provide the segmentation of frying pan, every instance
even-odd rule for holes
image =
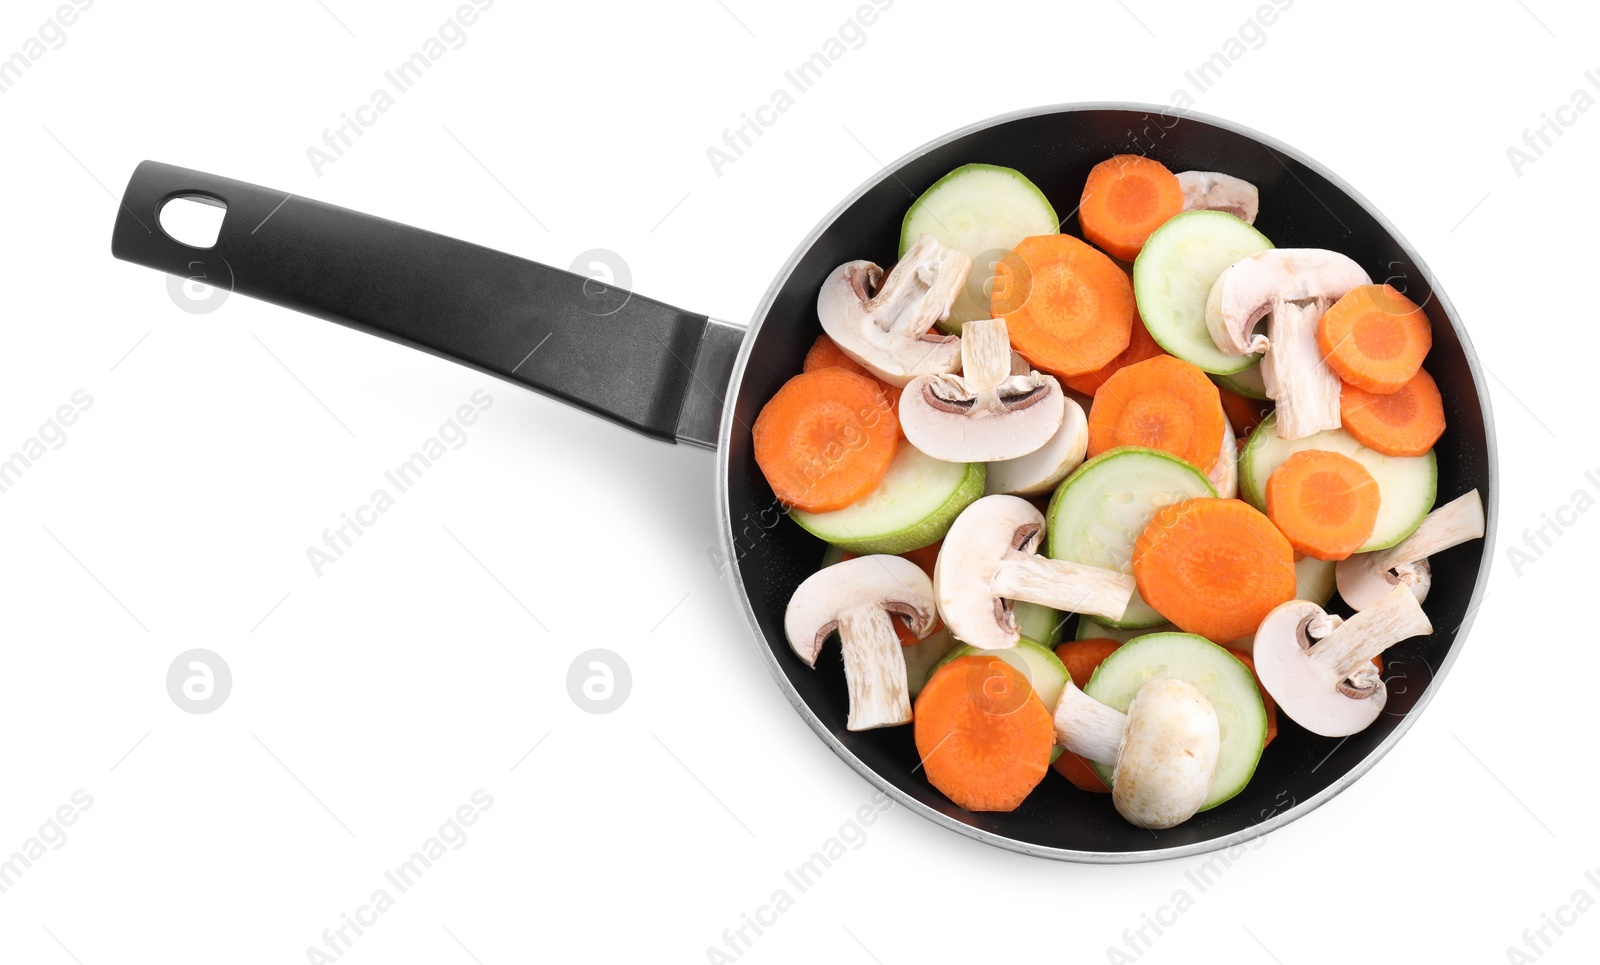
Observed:
[[[419,348],[568,402],[658,439],[716,449],[721,544],[735,597],[780,688],[800,715],[840,758],[901,805],[943,826],[995,846],[1035,855],[1082,862],[1122,863],[1190,855],[1237,845],[1311,812],[1371,768],[1418,718],[1457,656],[1486,582],[1497,514],[1496,459],[1488,396],[1475,354],[1451,304],[1412,247],[1352,188],[1298,151],[1230,122],[1146,105],[1080,104],[1031,109],[975,124],[932,141],[876,174],[822,220],[781,269],[746,329],[677,309],[567,272],[386,220],[216,176],[152,162],[141,163],[130,180],[113,232],[115,257],[209,283]],[[1072,210],[1091,166],[1116,153],[1149,153],[1172,169],[1220,170],[1259,185],[1262,201],[1256,226],[1279,247],[1327,247],[1343,252],[1423,306],[1434,327],[1428,366],[1444,395],[1448,428],[1437,446],[1439,505],[1476,487],[1485,498],[1488,537],[1435,556],[1427,609],[1437,632],[1393,647],[1386,655],[1387,710],[1372,727],[1339,742],[1313,736],[1280,715],[1281,731],[1246,790],[1174,829],[1151,832],[1124,823],[1104,796],[1088,796],[1052,774],[1013,813],[969,813],[948,802],[921,774],[910,726],[854,733],[845,730],[847,694],[840,661],[808,669],[791,653],[783,634],[784,610],[795,587],[819,566],[824,546],[788,520],[754,463],[750,427],[763,403],[795,372],[819,330],[814,303],[825,275],[843,262],[866,257],[888,267],[896,259],[901,220],[911,200],[949,170],[972,161],[1015,167],[1035,182],[1059,210]],[[161,206],[180,196],[221,204],[227,209],[215,246],[202,250],[179,243],[158,227]],[[1062,228],[1076,233],[1075,214]]]

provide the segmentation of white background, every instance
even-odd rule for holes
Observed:
[[[94,803],[0,898],[0,959],[21,962],[298,962],[480,787],[495,802],[421,881],[341,954],[349,962],[700,961],[873,793],[789,710],[705,552],[716,542],[710,455],[645,440],[525,391],[369,337],[234,296],[204,315],[179,310],[160,276],[109,257],[116,196],[140,159],[165,160],[364,210],[564,267],[587,248],[617,252],[641,293],[743,322],[795,244],[843,196],[885,163],[949,129],[1024,106],[1105,98],[1162,103],[1254,13],[1255,2],[898,3],[739,160],[715,174],[705,152],[853,15],[855,1],[775,5],[742,0],[620,5],[498,3],[341,158],[315,171],[307,153],[454,13],[454,0],[296,0],[260,5],[96,2],[0,99],[6,292],[0,359],[0,455],[28,439],[79,388],[94,403],[0,500],[0,857],[21,846],[80,788]],[[1581,888],[1599,900],[1600,834],[1593,821],[1594,587],[1600,515],[1567,510],[1577,490],[1600,493],[1594,410],[1597,109],[1580,114],[1538,161],[1515,171],[1506,150],[1591,80],[1596,10],[1554,0],[1495,0],[1442,16],[1440,5],[1297,1],[1193,107],[1267,132],[1321,160],[1370,198],[1420,250],[1457,305],[1489,373],[1500,444],[1500,539],[1489,597],[1447,685],[1399,747],[1343,796],[1255,846],[1202,895],[1185,876],[1201,859],[1107,869],[1004,854],[894,809],[743,954],[749,962],[1097,961],[1183,887],[1196,899],[1140,961],[1341,962],[1347,947],[1381,960],[1499,961]],[[468,436],[318,578],[305,552],[478,389],[495,400]],[[632,668],[632,696],[609,716],[582,712],[567,695],[568,663],[593,646],[616,650]],[[164,687],[173,657],[196,646],[217,651],[233,670],[232,695],[213,714],[183,713]],[[22,49],[57,5],[13,0],[0,11],[0,58]],[[1546,961],[1594,961],[1600,914],[1586,912],[1543,954]],[[1530,564],[1506,553],[1557,511],[1573,524]]]

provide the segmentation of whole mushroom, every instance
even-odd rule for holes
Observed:
[[[1371,660],[1396,643],[1434,630],[1414,593],[1405,585],[1396,585],[1383,598],[1345,621],[1327,614],[1313,602],[1296,600],[1278,606],[1267,616],[1255,634],[1253,658],[1258,679],[1283,712],[1312,733],[1329,737],[1342,737],[1359,732],[1371,724],[1385,708],[1388,691]]]
[[[1036,551],[1045,531],[1045,518],[1029,501],[1010,495],[989,495],[974,501],[959,515],[944,538],[935,565],[933,582],[939,615],[957,638],[981,650],[1013,648],[1021,636],[1011,607],[1014,600],[1117,620],[1123,616],[1134,591],[1134,578],[1119,571],[1040,556]]]
[[[1173,678],[1155,678],[1141,686],[1124,714],[1088,696],[1069,681],[1056,706],[1054,718],[1057,744],[1088,759],[1113,766],[1112,801],[1119,814],[1136,826],[1153,829],[1171,828],[1189,819],[1207,799],[1220,757],[1220,727],[1214,707],[1199,690],[1187,682]]]
[[[1042,449],[1058,432],[1065,414],[1065,397],[1057,379],[1034,370],[1015,375],[1005,319],[983,319],[966,322],[960,342],[961,375],[923,375],[909,382],[901,396],[898,419],[907,440],[926,454],[948,462],[990,462],[1014,459]]]
[[[1210,290],[1206,309],[1207,327],[1216,346],[1229,355],[1265,354],[1260,367],[1267,394],[1276,402],[1276,432],[1282,439],[1297,439],[1340,426],[1340,379],[1327,364],[1317,342],[1317,325],[1325,310],[1352,288],[1371,283],[1368,274],[1346,255],[1323,249],[1270,249],[1246,257],[1224,269]],[[1255,333],[1256,324],[1267,317],[1266,335]]]
[[[808,667],[814,667],[826,638],[836,630],[840,638],[849,696],[847,730],[858,731],[907,723],[912,717],[905,659],[890,614],[900,615],[919,640],[929,636],[937,625],[932,583],[920,566],[899,556],[873,555],[843,561],[820,570],[802,582],[791,598],[785,615],[785,632],[792,649]]]
[[[1425,602],[1431,585],[1430,556],[1474,539],[1482,538],[1485,532],[1485,519],[1480,493],[1475,489],[1430,513],[1411,535],[1394,547],[1348,557],[1337,564],[1336,579],[1340,595],[1353,610],[1361,611],[1382,599],[1396,584],[1409,586],[1420,602]]]
[[[929,235],[922,235],[887,275],[873,262],[858,259],[840,266],[825,280],[818,295],[817,311],[822,327],[844,353],[884,382],[903,387],[918,375],[954,372],[960,363],[959,337],[928,333],[932,326],[949,315],[950,306],[963,287],[971,268],[971,258],[958,250],[943,247]]]

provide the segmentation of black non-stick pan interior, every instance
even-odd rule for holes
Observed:
[[[1445,669],[1469,612],[1489,545],[1476,541],[1434,557],[1434,586],[1425,606],[1437,632],[1395,647],[1387,655],[1388,709],[1372,727],[1341,742],[1310,735],[1280,714],[1280,735],[1264,754],[1255,777],[1243,794],[1175,829],[1154,832],[1129,826],[1114,811],[1107,796],[1082,793],[1052,771],[1019,809],[1009,813],[971,814],[950,803],[922,776],[910,726],[858,733],[845,730],[847,697],[838,646],[830,644],[814,671],[805,667],[786,646],[781,621],[795,586],[818,568],[825,546],[786,518],[753,461],[749,428],[763,403],[794,373],[818,333],[815,298],[825,275],[846,261],[865,257],[887,267],[895,261],[902,218],[913,197],[962,163],[983,162],[1015,167],[1036,183],[1066,220],[1062,230],[1078,234],[1074,210],[1090,167],[1114,153],[1147,153],[1173,170],[1214,170],[1245,178],[1261,188],[1258,228],[1279,247],[1327,247],[1354,257],[1376,281],[1388,281],[1425,307],[1434,327],[1434,345],[1426,364],[1445,397],[1448,429],[1438,445],[1438,505],[1477,487],[1492,510],[1493,449],[1487,407],[1452,310],[1409,248],[1358,198],[1290,150],[1214,121],[1126,109],[1057,109],[1003,120],[942,142],[894,167],[843,208],[796,260],[755,320],[726,451],[727,517],[732,530],[734,569],[767,646],[790,685],[840,746],[909,799],[966,826],[997,836],[999,845],[1099,860],[1129,859],[1140,853],[1190,853],[1318,803],[1370,763],[1368,759],[1403,723]]]

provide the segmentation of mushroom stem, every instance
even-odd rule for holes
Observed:
[[[1321,299],[1297,299],[1274,302],[1268,324],[1270,349],[1261,361],[1261,370],[1267,394],[1275,400],[1277,436],[1284,439],[1299,439],[1323,430],[1341,427],[1340,404],[1341,385],[1338,377],[1325,362],[1317,342],[1317,324],[1331,301]]]
[[[1073,682],[1067,681],[1054,711],[1054,720],[1056,743],[1074,753],[1093,761],[1108,765],[1115,765],[1127,721],[1125,714],[1084,694]]]
[[[850,702],[847,720],[847,730],[858,731],[902,724],[912,720],[904,654],[888,611],[879,606],[854,608],[839,615],[838,625]]]
[[[1433,627],[1416,597],[1408,587],[1396,586],[1392,591],[1376,603],[1342,622],[1309,650],[1312,661],[1331,671],[1341,680],[1351,679],[1359,672],[1373,671],[1371,660],[1396,643],[1413,637],[1433,633]]]
[[[962,367],[961,377],[965,382],[969,392],[976,393],[994,389],[1013,374],[1013,362],[1006,321],[1002,319],[974,319],[963,326],[960,348]],[[1030,370],[1024,370],[1021,375],[1027,375]]]
[[[1481,497],[1478,490],[1474,490],[1431,512],[1411,535],[1393,548],[1375,553],[1374,568],[1381,572],[1386,572],[1406,564],[1411,564],[1463,543],[1484,537],[1485,520]]]
[[[1061,610],[1089,614],[1117,620],[1123,617],[1136,585],[1133,577],[1115,570],[1045,557],[1037,554],[1010,550],[1000,562],[990,588],[997,597],[1039,604]]]

